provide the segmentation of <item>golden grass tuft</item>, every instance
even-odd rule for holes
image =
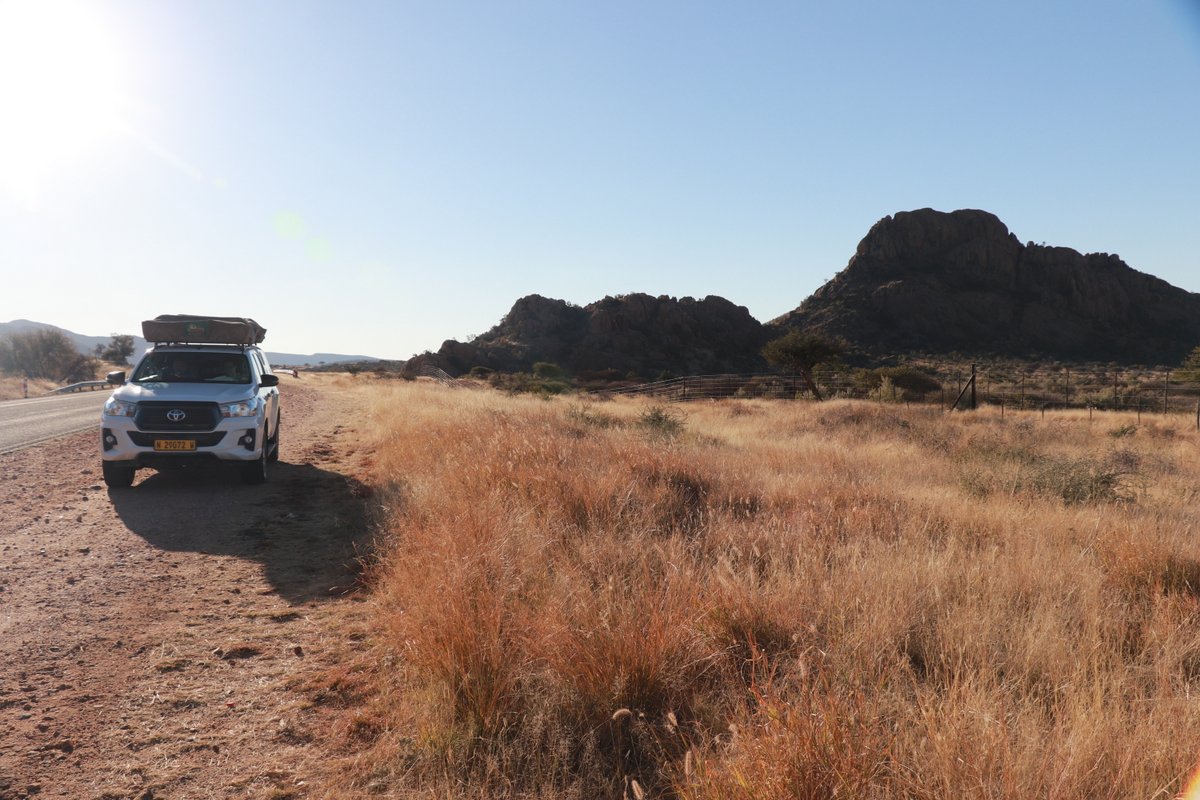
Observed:
[[[366,770],[390,775],[400,796],[773,798],[892,797],[1167,797],[1178,791],[1200,750],[1200,546],[1193,545],[1197,436],[1182,419],[1136,424],[1119,414],[954,414],[876,403],[744,400],[690,405],[683,415],[628,399],[596,405],[409,384],[379,384],[373,413],[379,436],[374,462],[384,550],[372,567],[374,638],[378,651]]]

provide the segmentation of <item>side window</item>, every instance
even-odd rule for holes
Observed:
[[[255,350],[253,353],[253,357],[256,363],[260,375],[264,375],[271,374],[270,366],[266,363],[265,359],[261,351]]]

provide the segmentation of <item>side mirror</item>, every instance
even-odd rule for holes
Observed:
[[[260,379],[260,386],[265,387],[274,387],[279,385],[279,377],[274,374],[263,374]]]
[[[109,384],[118,386],[124,384],[126,380],[126,373],[123,371],[113,371],[106,374],[106,382]]]

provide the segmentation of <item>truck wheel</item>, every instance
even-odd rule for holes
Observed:
[[[274,435],[271,440],[271,444],[270,453],[268,458],[272,462],[278,461],[280,456],[280,447],[281,417],[277,417]]]
[[[265,440],[265,426],[262,440],[263,444],[258,458],[250,462],[246,462],[241,465],[241,478],[243,483],[250,484],[263,484],[267,479],[267,466],[270,443]]]
[[[103,477],[106,485],[112,488],[126,488],[132,485],[135,473],[134,467],[124,465],[119,462],[102,461],[102,467]]]

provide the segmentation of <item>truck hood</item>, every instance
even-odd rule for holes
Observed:
[[[225,385],[218,384],[149,382],[138,384],[132,383],[123,385],[114,391],[113,397],[128,402],[158,401],[231,403],[242,401],[255,396],[252,385],[241,384]]]

